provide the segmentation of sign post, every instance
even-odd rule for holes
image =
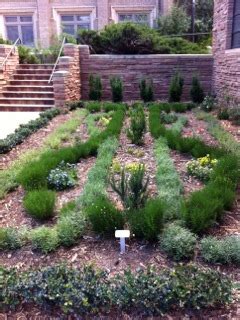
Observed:
[[[115,236],[116,238],[120,238],[120,253],[122,254],[126,252],[126,248],[125,239],[130,237],[130,230],[116,230],[115,232]]]

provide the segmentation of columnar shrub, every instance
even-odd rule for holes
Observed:
[[[89,78],[89,100],[100,101],[102,97],[102,85],[101,78],[98,76],[90,75]]]
[[[182,92],[183,90],[184,80],[181,76],[179,72],[178,72],[172,77],[169,90],[169,102],[180,102],[181,100]]]
[[[203,102],[204,98],[204,92],[199,79],[198,77],[194,76],[192,80],[192,84],[190,92],[191,98],[193,102],[194,103],[201,104]]]
[[[31,216],[40,220],[44,220],[48,219],[52,217],[54,212],[55,202],[56,197],[55,192],[47,190],[35,190],[28,192],[24,199],[24,207],[28,214],[32,215]]]
[[[123,98],[123,84],[122,80],[118,77],[114,77],[110,79],[110,83],[112,92],[112,101],[115,102],[122,102]]]
[[[197,237],[189,231],[186,229],[180,226],[175,224],[172,224],[167,227],[164,230],[161,237],[160,238],[160,247],[173,259],[177,261],[193,258],[194,252],[196,245],[197,241]]]
[[[140,94],[141,98],[144,102],[150,102],[154,100],[153,83],[152,81],[147,82],[147,80],[146,79],[142,79],[140,82],[139,86],[140,90]]]
[[[141,104],[136,106],[134,106],[133,109],[130,114],[131,118],[130,127],[128,130],[128,136],[134,144],[139,145],[141,145],[143,142],[143,136],[145,132],[146,128],[146,124],[144,110]]]

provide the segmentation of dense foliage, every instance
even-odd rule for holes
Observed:
[[[171,79],[171,81],[169,89],[169,102],[180,102],[183,90],[184,80],[179,72],[177,72]]]
[[[90,75],[89,78],[89,100],[92,100],[97,101],[101,100],[102,94],[102,82],[100,77],[98,76]]]
[[[130,112],[130,127],[128,130],[127,134],[133,144],[139,145],[143,144],[143,137],[146,130],[146,122],[145,118],[144,109],[142,105],[141,104],[137,104],[136,106],[135,104]]]

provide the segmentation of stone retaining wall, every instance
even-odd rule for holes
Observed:
[[[4,61],[4,60],[12,49],[12,46],[10,45],[0,45],[0,93],[2,89],[7,83],[7,82],[11,77],[11,76],[19,63],[19,59],[18,50],[19,49],[15,48],[4,65],[3,67],[2,64]]]

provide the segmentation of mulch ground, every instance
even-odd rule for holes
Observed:
[[[38,268],[56,264],[64,261],[69,265],[75,267],[80,267],[88,263],[92,263],[101,268],[106,269],[112,274],[122,272],[128,268],[134,270],[139,267],[145,268],[150,265],[154,265],[158,270],[167,267],[173,267],[174,263],[160,249],[158,245],[154,245],[131,238],[127,243],[127,252],[123,256],[119,252],[119,244],[117,240],[106,240],[93,234],[89,231],[83,239],[80,239],[78,244],[71,248],[59,248],[56,252],[46,255],[35,252],[28,246],[14,252],[2,252],[0,255],[0,265],[7,267],[14,266],[20,270],[25,270],[31,268]],[[156,165],[153,152],[153,141],[148,132],[145,136],[143,146],[138,147],[131,145],[123,129],[120,138],[120,146],[116,155],[117,160],[122,164],[137,162],[143,162],[146,166],[146,171],[150,178],[150,189],[152,195],[158,194],[155,179]],[[148,319],[217,319],[231,319],[235,320],[240,319],[240,306],[237,302],[226,308],[202,310],[199,313],[190,311],[185,313],[176,311],[160,317],[152,317]],[[189,177],[186,171],[186,162],[192,158],[171,150],[171,155],[183,182],[186,195],[193,191],[198,190],[204,185],[196,179]],[[238,192],[238,197],[233,210],[225,215],[222,225],[215,228],[211,233],[220,235],[227,234],[234,234],[239,232],[240,214],[240,192]],[[81,191],[86,180],[88,171],[94,163],[95,158],[90,158],[78,164],[79,180],[79,185],[74,189],[60,193],[58,205],[59,206],[68,201],[77,197]],[[197,120],[192,113],[186,113],[189,121],[183,132],[183,136],[198,136],[209,144],[214,145],[218,144],[208,132],[205,122]],[[8,319],[28,319],[32,317],[41,316],[39,319],[56,319],[60,317],[65,318],[55,310],[51,313],[45,313],[32,306],[22,306],[18,312],[2,315]],[[131,315],[119,312],[113,313],[109,315],[98,315],[87,319],[147,319],[143,315]],[[239,269],[234,266],[229,267],[214,265],[208,266],[219,270],[227,274],[235,280],[240,282],[240,274]],[[24,220],[19,206],[14,216],[20,215],[18,222],[22,224]],[[195,261],[197,264],[207,266],[196,253]],[[109,187],[108,191],[112,199],[119,203],[119,201]],[[18,198],[12,193],[8,200],[17,203]],[[14,192],[19,192],[22,198],[24,192],[20,189]],[[11,205],[8,211],[11,212]]]

